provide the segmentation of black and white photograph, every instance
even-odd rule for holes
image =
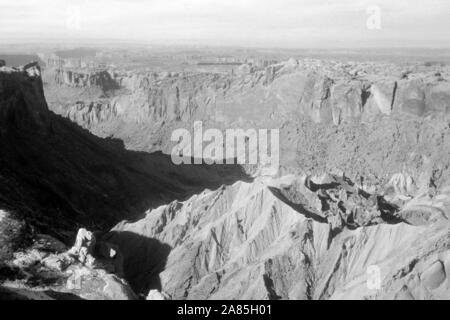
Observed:
[[[142,300],[165,314],[160,317],[183,319],[229,318],[254,319],[273,318],[291,303],[312,300],[450,300],[450,0],[0,0],[0,300]]]

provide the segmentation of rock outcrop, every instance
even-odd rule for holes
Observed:
[[[89,128],[118,118],[133,123],[143,123],[152,124],[158,121],[173,121],[210,120],[229,125],[241,118],[250,121],[260,122],[275,114],[287,119],[292,114],[308,118],[317,123],[328,123],[339,125],[345,122],[369,122],[381,116],[396,114],[400,117],[410,116],[421,117],[429,115],[448,115],[450,111],[449,98],[448,69],[443,70],[440,78],[435,77],[436,67],[418,68],[405,78],[395,77],[397,66],[382,64],[353,64],[343,65],[338,63],[312,60],[299,61],[292,59],[287,62],[271,66],[262,70],[255,70],[245,65],[241,67],[247,71],[234,75],[198,74],[182,74],[165,78],[155,74],[146,75],[114,74],[118,84],[130,91],[103,103],[96,101],[83,101],[84,106],[97,105],[107,117],[98,118],[86,114],[97,110],[89,110],[78,105],[67,111],[68,116],[81,125]]]
[[[144,154],[125,150],[121,144],[111,139],[100,139],[67,120],[49,111],[45,100],[39,66],[35,62],[20,68],[0,67],[0,74],[0,241],[0,284],[7,294],[33,299],[48,298],[123,299],[136,298],[122,277],[123,256],[115,245],[101,240],[94,234],[83,228],[79,231],[74,247],[67,252],[61,252],[61,246],[70,241],[80,226],[104,230],[126,217],[135,217],[149,207],[189,196],[207,187],[216,187],[225,182],[245,178],[242,168],[231,166],[218,168],[202,166],[194,168],[178,167],[170,162],[170,157],[160,154]],[[52,247],[46,248],[46,238]]]
[[[55,75],[55,79],[54,79],[57,84],[71,87],[82,88],[98,87],[105,91],[113,90],[119,88],[116,82],[106,70],[79,70],[64,68],[54,70]]]
[[[139,297],[150,300],[191,299],[450,299],[448,272],[450,245],[450,144],[448,67],[416,66],[407,72],[398,66],[364,63],[358,64],[292,59],[261,68],[248,64],[232,74],[184,73],[134,73],[113,71],[72,70],[67,66],[54,67],[57,88],[70,88],[76,97],[87,88],[100,88],[98,99],[77,99],[61,108],[67,119],[49,112],[44,96],[40,68],[34,63],[21,68],[0,67],[0,285],[0,294],[32,298],[135,299]],[[281,165],[278,176],[250,178],[240,166],[174,166],[163,153],[145,154],[148,150],[170,152],[169,136],[174,128],[190,125],[194,120],[204,120],[206,127],[280,128]],[[70,249],[64,244],[74,240],[76,244]]]
[[[54,238],[40,234],[28,250],[16,252],[12,261],[2,268],[9,270],[10,276],[3,280],[2,287],[22,298],[39,299],[57,299],[62,297],[93,300],[135,300],[137,297],[126,281],[121,278],[122,262],[119,258],[120,254],[116,249],[113,257],[101,255],[102,247],[109,247],[113,245],[100,241],[96,242],[94,234],[84,229],[80,229],[77,235],[75,243],[71,249],[67,250],[64,245]]]
[[[199,182],[199,191],[205,186],[217,186],[229,179],[234,180],[243,176],[242,170],[235,166],[229,166],[220,171],[212,167],[201,166],[192,171],[185,167],[179,167],[172,164],[170,157],[162,154],[144,154],[125,150],[120,142],[112,139],[100,139],[67,120],[49,111],[43,92],[43,87],[39,66],[33,63],[21,68],[0,67],[0,165],[0,202],[6,209],[19,213],[35,226],[46,232],[52,230],[57,233],[63,230],[74,232],[80,222],[85,227],[102,227],[113,224],[126,216],[131,217],[145,211],[151,203],[160,204],[169,200],[180,199],[193,192],[192,181]]]

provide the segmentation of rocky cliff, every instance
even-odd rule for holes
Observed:
[[[61,108],[68,120],[49,111],[43,93],[39,67],[34,63],[21,68],[0,67],[0,135],[1,143],[0,189],[1,295],[40,298],[80,297],[90,299],[131,299],[135,297],[185,299],[386,299],[426,299],[449,298],[449,275],[450,143],[448,69],[422,66],[396,66],[384,64],[347,64],[310,60],[292,60],[262,69],[243,66],[236,74],[131,74],[109,73],[121,90],[97,99],[80,99]],[[231,127],[281,128],[281,167],[277,176],[249,178],[242,168],[234,166],[175,166],[164,153],[145,153],[151,150],[171,151],[168,141],[172,128],[190,125],[195,120],[202,120],[210,126]],[[83,228],[102,231],[93,234]],[[83,130],[70,120],[89,130]],[[79,286],[85,280],[88,287]]]
[[[99,123],[111,121],[118,118],[134,123],[146,123],[151,124],[157,121],[184,121],[203,119],[229,124],[240,120],[260,122],[267,119],[280,117],[285,120],[294,115],[310,119],[317,123],[329,123],[337,125],[347,122],[370,122],[382,116],[417,117],[448,115],[450,111],[449,98],[450,93],[449,70],[435,67],[413,66],[400,66],[385,64],[347,64],[332,62],[311,60],[297,61],[293,59],[287,62],[270,66],[262,70],[250,69],[243,73],[231,75],[206,74],[128,75],[117,76],[117,83],[128,89],[130,94],[121,95],[105,103],[86,101],[75,106],[67,111],[70,118],[87,127],[94,127]],[[93,103],[99,106],[94,109],[89,107]]]
[[[141,221],[119,223],[106,238],[125,251],[125,273],[136,291],[161,290],[174,299],[423,299],[448,298],[449,230],[449,213],[450,154],[446,146],[450,144],[448,71],[421,66],[397,66],[381,64],[342,64],[334,62],[306,61],[291,61],[261,70],[244,69],[235,76],[197,75],[139,82],[134,91],[104,104],[78,105],[67,112],[70,118],[100,135],[114,127],[115,136],[128,135],[127,145],[137,148],[148,148],[138,137],[149,127],[169,128],[168,122],[187,123],[199,119],[213,123],[219,127],[251,125],[262,128],[277,125],[281,128],[282,177],[275,180],[259,178],[251,184],[241,182],[197,195],[185,202],[175,202],[149,211]],[[372,269],[379,277],[379,289],[370,285]],[[135,124],[134,130],[122,130],[129,123]],[[140,235],[135,241],[126,235]]]
[[[397,65],[378,63],[342,63],[331,61],[305,60],[297,61],[292,59],[287,62],[276,64],[263,69],[252,68],[239,74],[157,74],[145,75],[129,74],[115,75],[125,91],[108,98],[80,100],[57,111],[97,135],[103,137],[114,137],[124,141],[127,148],[144,151],[162,151],[169,154],[174,146],[170,141],[170,134],[176,126],[191,129],[193,121],[202,120],[205,126],[217,128],[279,128],[281,136],[281,165],[288,172],[303,170],[307,174],[329,172],[334,170],[343,171],[349,176],[362,176],[366,179],[386,180],[396,173],[406,171],[417,180],[423,172],[444,171],[444,176],[448,176],[447,163],[448,153],[444,147],[448,141],[448,128],[450,89],[448,67],[416,65]]]
[[[142,220],[133,223],[123,222],[114,228],[106,239],[117,244],[125,253],[125,272],[136,290],[160,289],[174,299],[449,299],[448,267],[450,262],[448,213],[450,208],[450,195],[448,187],[439,192],[434,201],[425,201],[422,194],[404,206],[396,206],[380,195],[367,193],[351,182],[332,176],[312,178],[289,176],[278,180],[259,179],[252,183],[239,182],[231,186],[204,192],[184,202],[175,202],[148,212]],[[380,287],[370,287],[370,268],[376,269]],[[143,239],[157,239],[152,243],[120,236],[124,233],[138,235]]]
[[[169,141],[173,127],[182,126],[192,128],[192,121],[202,120],[206,126],[221,128],[279,128],[281,136],[281,165],[287,172],[300,171],[308,174],[341,171],[351,177],[358,176],[368,180],[387,182],[393,174],[406,171],[415,181],[426,181],[425,176],[441,181],[448,179],[448,151],[444,146],[449,142],[448,129],[450,88],[448,67],[413,64],[397,65],[381,63],[344,63],[329,61],[292,59],[263,69],[249,68],[238,74],[173,74],[159,75],[115,74],[126,91],[107,99],[79,101],[61,113],[97,135],[104,137],[112,136],[122,140],[128,148],[139,150],[161,150],[166,153],[170,153],[174,144]]]
[[[105,91],[117,89],[118,85],[108,72],[104,70],[80,70],[65,68],[61,68],[54,71],[55,77],[54,79],[57,84],[72,87],[83,88],[98,87]]]
[[[77,230],[81,227],[97,230],[106,230],[122,219],[138,217],[150,207],[187,197],[206,188],[215,188],[225,183],[232,183],[245,177],[243,171],[236,166],[216,167],[199,166],[194,169],[172,165],[169,157],[160,153],[150,154],[126,151],[120,141],[98,138],[62,117],[49,111],[45,100],[39,65],[34,63],[18,68],[0,67],[0,232],[0,284],[6,286],[7,295],[13,295],[17,288],[25,288],[25,292],[36,298],[46,290],[61,292],[69,291],[75,296],[96,298],[127,297],[126,293],[120,294],[122,286],[121,282],[103,272],[102,263],[83,269],[84,261],[79,266],[78,259],[59,255],[61,250],[53,248],[52,243],[59,243],[58,248],[65,248],[75,240]],[[98,287],[99,292],[90,295],[85,292],[79,293],[68,288],[68,269],[72,266],[75,272],[87,277],[94,288]],[[114,296],[114,292],[100,293],[104,286],[119,290],[118,296]],[[50,248],[36,247],[43,237],[48,240]]]

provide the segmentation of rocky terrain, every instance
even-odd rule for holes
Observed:
[[[291,59],[265,67],[244,64],[229,73],[183,72],[132,72],[115,68],[75,68],[63,62],[49,63],[42,76],[39,67],[33,64],[20,68],[1,67],[0,72],[1,172],[1,237],[3,261],[0,294],[9,298],[160,299],[450,299],[450,223],[450,67],[441,65],[373,63]],[[276,176],[260,176],[248,167],[214,165],[176,166],[170,162],[172,129],[180,127],[192,128],[192,123],[201,119],[208,128],[280,128],[280,170]],[[378,271],[380,286],[375,288],[368,285],[372,268]]]
[[[63,275],[52,275],[47,279],[46,270],[35,270],[37,262],[45,264],[44,258],[55,251],[45,247],[36,251],[34,247],[42,235],[56,241],[71,245],[79,228],[86,227],[92,230],[106,230],[122,219],[136,219],[148,208],[177,199],[182,200],[206,188],[215,188],[247,177],[242,169],[235,166],[198,166],[194,168],[173,165],[169,157],[160,153],[131,152],[124,149],[122,143],[113,139],[100,139],[67,120],[49,111],[44,95],[40,67],[32,63],[20,68],[0,67],[0,138],[1,142],[0,163],[0,200],[1,210],[0,241],[1,281],[20,280],[19,287],[35,286],[40,290],[58,290],[47,288],[55,280],[61,281],[65,279]],[[23,254],[27,263],[15,262]]]
[[[305,181],[294,177],[287,177],[279,181],[256,180],[252,183],[239,182],[231,186],[197,195],[183,203],[175,202],[148,212],[145,218],[137,222],[119,224],[111,232],[107,240],[117,244],[125,253],[125,274],[136,281],[130,283],[138,291],[156,287],[175,299],[415,299],[448,299],[449,240],[448,217],[440,211],[429,222],[415,225],[401,219],[407,212],[386,205],[380,196],[364,194],[358,187],[348,185],[331,176],[316,180],[316,193],[305,185]],[[380,268],[383,281],[382,290],[371,290],[367,286],[367,269],[374,264]],[[152,244],[153,255],[134,255],[133,248],[141,247],[149,238],[156,239],[172,248],[169,253],[161,244]],[[141,240],[119,239],[116,235],[124,232],[141,235]],[[449,211],[449,189],[441,195],[443,210]],[[292,185],[299,186],[295,190],[296,200],[285,197],[284,192],[292,194]],[[410,208],[412,216],[420,214],[425,207]],[[160,270],[151,277],[146,275],[149,270]],[[331,196],[340,193],[347,194],[341,198]],[[158,263],[167,260],[164,270]]]

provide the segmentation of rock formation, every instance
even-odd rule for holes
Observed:
[[[148,212],[142,220],[133,223],[123,222],[115,227],[107,239],[116,243],[125,253],[125,273],[131,278],[138,277],[139,281],[134,284],[135,289],[146,291],[157,283],[174,299],[372,299],[399,298],[418,299],[449,298],[448,279],[444,270],[449,261],[449,226],[447,213],[437,221],[415,226],[396,218],[396,211],[380,196],[376,198],[345,182],[319,184],[320,178],[315,182],[305,184],[309,178],[286,177],[280,180],[258,180],[252,183],[239,183],[213,191],[207,191],[182,203],[173,203]],[[162,272],[153,265],[163,257],[154,249],[137,263],[137,248],[137,243],[129,242],[119,236],[123,232],[135,234],[145,238],[157,239],[171,248]],[[380,271],[381,289],[368,287],[370,268],[374,266]],[[297,201],[289,200],[284,191],[297,184]],[[439,197],[448,204],[444,210],[448,213],[450,194],[446,193]],[[332,205],[334,196],[340,203]],[[331,196],[335,190],[342,195]],[[352,196],[357,191],[361,196]],[[340,215],[337,222],[334,215]]]
[[[86,88],[93,87],[98,87],[105,91],[117,89],[117,84],[108,72],[104,70],[96,70],[92,71],[88,70],[76,70],[64,68],[55,70],[55,81],[57,84],[72,87]]]
[[[232,180],[242,176],[242,169],[230,165],[220,172],[215,168],[204,166],[197,167],[194,171],[172,164],[169,157],[160,153],[150,154],[142,154],[125,150],[120,142],[109,139],[100,139],[81,129],[69,121],[50,112],[44,97],[39,67],[34,63],[21,68],[12,68],[4,67],[0,69],[0,136],[2,152],[0,152],[2,201],[7,204],[6,208],[22,207],[21,211],[30,212],[27,216],[43,226],[51,226],[66,225],[68,230],[76,228],[73,221],[98,226],[114,222],[126,216],[131,217],[144,211],[151,203],[163,203],[168,199],[177,199],[192,194],[192,181],[198,182],[200,191],[203,185],[218,186],[226,179]],[[187,181],[181,182],[170,177],[172,174]],[[152,169],[158,167],[159,173]]]
[[[415,65],[408,68],[382,63],[343,63],[328,61],[292,59],[260,68],[248,63],[232,74],[199,73],[98,71],[53,64],[45,71],[45,86],[51,109],[69,119],[50,113],[44,94],[40,67],[34,63],[21,68],[0,67],[0,286],[0,294],[25,298],[144,299],[449,299],[450,229],[450,140],[448,67]],[[166,154],[171,151],[170,134],[174,128],[190,126],[194,120],[203,120],[208,127],[280,128],[281,162],[278,175],[269,177],[239,166],[174,166]],[[73,94],[65,103],[56,103],[53,95],[58,91]]]
[[[211,120],[228,124],[237,120],[238,114],[247,121],[259,121],[273,114],[294,114],[308,118],[318,123],[331,123],[338,125],[344,122],[369,122],[380,116],[395,114],[421,117],[432,114],[447,115],[450,111],[449,99],[450,87],[445,80],[450,72],[446,69],[440,73],[443,78],[436,78],[436,68],[420,69],[410,73],[406,79],[395,76],[397,66],[382,64],[357,65],[362,70],[352,70],[357,66],[312,60],[298,61],[292,59],[288,62],[270,66],[263,70],[248,69],[237,76],[206,74],[184,74],[164,79],[156,75],[125,75],[115,74],[117,83],[129,90],[129,94],[121,95],[100,107],[110,115],[92,122],[90,116],[76,117],[78,112],[85,114],[90,111],[77,106],[67,111],[70,118],[87,127],[94,127],[99,122],[106,122],[118,118],[134,122],[153,123],[158,120],[178,120],[187,121],[195,119]],[[95,104],[95,101],[84,101],[85,105]]]
[[[19,299],[35,298],[57,299],[61,297],[86,299],[91,300],[133,300],[137,298],[127,282],[120,277],[122,268],[122,261],[118,259],[120,253],[116,251],[114,257],[103,256],[98,254],[102,246],[112,246],[103,242],[96,242],[95,236],[90,232],[84,229],[80,229],[76,238],[75,245],[67,251],[64,245],[54,238],[44,235],[38,236],[32,246],[24,251],[19,251],[14,254],[14,258],[10,264],[2,268],[9,269],[10,275],[3,284],[9,295],[16,294]]]
[[[236,166],[218,167],[199,166],[194,169],[172,165],[169,157],[160,153],[146,154],[125,150],[121,144],[111,139],[100,139],[67,120],[49,111],[43,92],[43,85],[38,64],[32,63],[20,68],[0,67],[0,74],[0,183],[0,207],[1,211],[0,242],[0,266],[1,272],[0,282],[13,281],[5,287],[14,289],[28,264],[18,266],[14,265],[14,253],[25,252],[25,260],[29,261],[28,250],[39,235],[45,235],[67,243],[71,241],[79,227],[105,230],[122,219],[136,217],[149,207],[177,199],[182,199],[207,187],[217,187],[225,181],[231,182],[246,177],[242,169]],[[75,297],[120,298],[128,296],[127,290],[116,277],[123,273],[117,265],[104,263],[92,256],[105,257],[109,259],[122,259],[115,246],[99,241],[96,246],[92,233],[81,231],[75,246],[71,252],[73,257],[67,261],[58,256],[47,257],[37,252],[37,261],[46,268],[63,268],[74,259],[83,267],[75,269],[74,278],[83,281],[94,281],[91,293],[70,293]],[[43,275],[39,270],[23,284],[27,291],[35,292],[42,282],[60,281],[62,276],[51,273],[51,279],[46,279],[45,271]],[[97,261],[101,264],[100,271],[86,273],[84,268],[97,267]],[[106,289],[114,291],[105,293]]]
[[[167,294],[159,292],[158,290],[151,290],[148,295],[146,299],[147,300],[170,300],[170,298]]]

